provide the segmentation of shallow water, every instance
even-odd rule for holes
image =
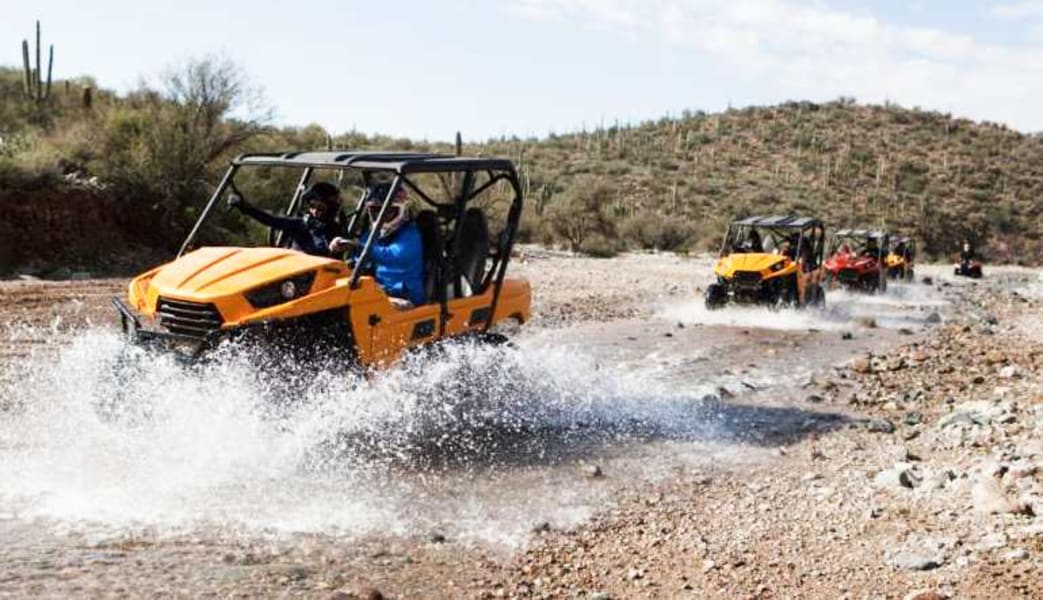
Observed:
[[[766,307],[731,305],[715,310],[708,310],[700,297],[687,302],[665,305],[658,313],[663,318],[689,324],[717,325],[791,331],[814,329],[827,330],[843,330],[857,326],[860,318],[873,317],[881,327],[896,328],[923,322],[930,313],[945,306],[947,302],[939,298],[930,286],[913,283],[891,283],[883,294],[872,294],[835,290],[827,291],[825,308],[771,310]]]
[[[186,367],[168,357],[125,348],[118,335],[87,330],[50,357],[37,357],[16,367],[15,383],[2,391],[9,409],[0,419],[0,513],[117,528],[148,527],[181,530],[198,526],[355,534],[371,532],[419,533],[448,521],[463,535],[516,544],[535,520],[570,522],[585,516],[599,491],[576,477],[575,466],[626,441],[638,439],[713,439],[712,427],[699,418],[701,396],[667,389],[637,372],[604,371],[576,349],[533,345],[510,348],[455,346],[439,354],[413,356],[397,368],[369,377],[344,374],[305,374],[291,398],[245,360],[229,355],[202,366]]]
[[[884,325],[918,322],[940,305],[928,287],[892,286],[887,297],[830,293],[826,311],[779,311],[737,307],[708,313],[699,301],[666,306],[653,320],[592,324],[589,329],[527,331],[510,347],[462,345],[410,356],[394,369],[368,376],[300,368],[285,362],[261,368],[245,354],[228,352],[205,364],[188,367],[171,358],[125,347],[118,334],[90,328],[5,368],[0,389],[0,516],[90,532],[206,532],[424,535],[434,529],[459,539],[514,546],[525,542],[534,523],[573,524],[589,516],[623,486],[668,476],[677,469],[701,469],[769,459],[769,449],[825,427],[839,426],[844,418],[798,407],[747,402],[744,397],[793,387],[813,369],[828,366],[855,347],[841,345],[834,329],[850,329],[859,316],[874,316]],[[609,476],[595,482],[583,475],[584,464],[601,465]],[[707,396],[721,386],[740,397],[730,402]],[[24,338],[48,338],[47,332],[19,330]],[[676,322],[712,325],[678,329]]]

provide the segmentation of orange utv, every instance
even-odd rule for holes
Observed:
[[[234,160],[174,259],[132,279],[126,300],[113,298],[124,331],[135,341],[195,359],[228,342],[246,341],[283,348],[334,350],[354,367],[386,366],[397,360],[408,349],[444,339],[467,337],[501,340],[492,328],[506,321],[526,322],[530,314],[531,291],[527,280],[505,277],[523,206],[517,172],[510,160],[395,152],[303,152],[276,154],[246,154]],[[252,186],[251,198],[277,202],[282,195],[286,215],[301,215],[305,186],[319,179],[336,182],[345,198],[357,191],[358,199],[352,212],[339,211],[336,224],[343,237],[356,241],[354,260],[315,256],[289,249],[288,237],[217,209],[225,195]],[[379,231],[390,204],[401,188],[409,193],[423,244],[426,303],[403,310],[395,307],[375,279],[368,260],[371,238],[366,231]],[[391,184],[375,222],[362,209],[367,190],[379,183]],[[504,223],[492,236],[487,220],[497,215]],[[236,245],[220,244],[231,237]],[[256,245],[242,242],[260,238]]]
[[[716,282],[709,285],[705,292],[705,306],[711,311],[731,304],[759,304],[774,308],[787,307],[824,306],[823,267],[824,224],[819,219],[795,216],[781,216],[765,217],[753,216],[734,221],[730,225],[714,268]]]

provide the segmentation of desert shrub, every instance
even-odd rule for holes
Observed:
[[[584,254],[597,258],[610,258],[615,256],[625,248],[620,239],[608,237],[599,233],[595,233],[585,239],[577,249]]]
[[[682,219],[666,217],[662,215],[647,213],[630,217],[623,221],[620,227],[621,236],[629,246],[647,249],[655,249],[675,251],[687,248],[693,240],[693,233],[691,225]]]
[[[586,240],[596,234],[606,239],[616,238],[615,222],[610,215],[609,206],[611,195],[611,189],[603,184],[587,181],[553,200],[547,211],[547,220],[556,236],[568,243],[573,252],[580,250]]]
[[[197,209],[229,157],[248,140],[262,131],[268,115],[254,106],[255,97],[240,69],[230,62],[212,58],[190,61],[164,75],[162,91],[142,88],[123,105],[115,108],[106,115],[100,137],[102,149],[92,166],[119,194],[150,203],[155,212],[160,230],[179,237],[195,218]],[[237,119],[231,115],[244,112],[248,115]]]

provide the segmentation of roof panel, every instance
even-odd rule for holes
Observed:
[[[507,159],[491,158],[460,157],[431,153],[405,152],[372,152],[344,151],[338,152],[326,151],[324,152],[296,152],[244,154],[235,159],[234,164],[241,165],[328,168],[349,168],[392,171],[398,173],[438,172],[475,170],[483,170],[514,171],[514,164]]]
[[[879,230],[857,229],[846,228],[844,229],[839,229],[833,233],[834,237],[874,238],[882,238],[888,235],[884,232]]]
[[[787,216],[753,216],[735,221],[736,224],[743,225],[763,227],[792,228],[802,228],[814,225],[821,224],[820,220],[813,218],[791,215]]]

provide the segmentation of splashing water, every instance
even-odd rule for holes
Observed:
[[[61,348],[56,357],[37,357],[12,366],[13,381],[0,391],[0,512],[116,527],[162,527],[176,530],[199,526],[356,534],[371,532],[413,533],[449,519],[476,536],[514,544],[525,534],[535,511],[567,521],[584,517],[590,509],[591,493],[570,488],[563,475],[540,471],[549,465],[575,463],[623,439],[710,439],[714,427],[699,394],[668,389],[641,373],[606,372],[574,348],[538,346],[514,348],[456,345],[406,358],[398,368],[369,376],[301,371],[287,364],[281,373],[262,373],[243,357],[227,356],[194,367],[126,345],[110,332],[86,331]],[[516,491],[547,485],[545,498]],[[288,397],[284,383],[292,378],[299,383]]]
[[[862,317],[873,317],[881,327],[898,328],[924,322],[929,314],[948,305],[947,301],[939,297],[932,287],[916,284],[892,282],[884,294],[867,294],[842,290],[831,291],[827,296],[827,306],[833,320],[849,321]]]
[[[735,327],[746,327],[790,331],[814,329],[837,330],[848,328],[860,317],[874,317],[881,326],[895,328],[924,321],[930,309],[944,306],[946,301],[936,298],[931,287],[912,284],[891,283],[884,294],[872,294],[835,290],[827,292],[826,307],[821,310],[812,308],[801,310],[786,309],[774,311],[765,307],[731,305],[715,310],[708,310],[702,300],[664,306],[659,313],[662,318],[693,324],[715,325]]]
[[[773,311],[766,307],[754,306],[728,306],[714,310],[707,309],[704,302],[700,300],[667,306],[660,313],[663,318],[691,324],[718,325],[736,327],[749,327],[782,330],[803,330],[815,328],[836,329],[842,328],[843,324],[827,320],[828,314],[820,311],[810,310],[805,311],[787,310]]]

